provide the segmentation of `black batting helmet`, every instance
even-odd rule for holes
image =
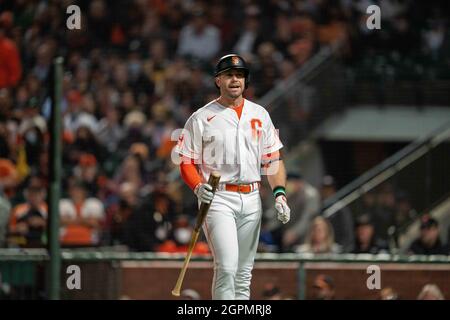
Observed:
[[[218,63],[216,64],[215,71],[215,77],[219,75],[221,73],[227,71],[231,69],[240,69],[244,71],[245,77],[245,88],[247,88],[249,83],[249,69],[244,59],[240,56],[236,54],[228,54],[219,59]]]

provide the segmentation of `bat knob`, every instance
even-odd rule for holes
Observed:
[[[172,291],[172,295],[175,296],[179,297],[180,295],[180,290],[178,289],[173,289]]]

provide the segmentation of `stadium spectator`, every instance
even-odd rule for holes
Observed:
[[[207,62],[213,58],[219,51],[221,47],[221,40],[219,30],[214,26],[208,23],[205,10],[201,8],[197,8],[193,10],[192,15],[191,22],[182,29],[179,36],[178,55],[199,60],[203,62]]]
[[[250,56],[256,52],[256,49],[262,41],[261,29],[260,12],[260,8],[256,5],[250,5],[245,9],[245,13],[243,30],[240,31],[239,36],[235,41],[233,52],[245,56]]]
[[[13,247],[17,247],[17,246],[30,248],[35,247],[44,247],[46,244],[46,232],[48,210],[46,202],[46,191],[40,178],[36,177],[30,177],[26,189],[24,190],[24,194],[26,202],[17,204],[12,210],[9,221],[8,240],[9,246]]]
[[[13,21],[13,15],[10,11],[6,11],[0,14],[0,88],[6,88],[15,87],[19,83],[22,73],[22,67],[20,57],[19,50],[13,40],[9,39],[7,36],[7,29],[12,27]]]
[[[123,137],[119,142],[118,147],[119,151],[128,150],[129,146],[135,143],[145,143],[148,138],[144,134],[144,126],[147,121],[147,117],[142,111],[134,110],[127,113],[126,114],[123,121],[124,130],[125,130]]]
[[[95,130],[97,123],[94,117],[88,114],[83,113],[79,118],[78,117],[75,133],[74,139],[73,143],[69,145],[64,149],[65,153],[65,157],[67,160],[67,164],[74,166],[79,162],[80,157],[84,154],[90,154],[94,155],[97,160],[102,162],[106,160],[107,155],[106,151],[104,147],[98,140],[95,134]]]
[[[399,296],[397,292],[391,287],[386,287],[381,290],[380,289],[379,299],[382,300],[399,300]]]
[[[381,189],[377,194],[377,205],[376,209],[372,213],[371,217],[375,228],[375,233],[378,237],[384,241],[388,242],[390,234],[389,233],[389,229],[391,226],[395,226],[395,218],[396,204],[395,191],[393,185],[389,184],[385,184],[380,187]]]
[[[187,216],[183,215],[178,215],[175,219],[173,223],[173,227],[170,234],[169,238],[157,247],[156,251],[159,252],[180,253],[187,252],[193,231],[192,223]],[[209,254],[209,248],[207,243],[199,239],[195,245],[193,252],[195,254]]]
[[[341,249],[339,245],[334,241],[334,232],[331,223],[327,220],[320,216],[317,216],[312,222],[310,229],[306,238],[305,243],[297,247],[295,251],[299,253],[311,253],[315,254],[330,253],[340,253]]]
[[[88,197],[88,190],[85,184],[72,178],[69,182],[69,186],[68,190],[69,198],[60,199],[59,209],[61,225],[60,230],[60,237],[61,245],[67,247],[81,247],[98,246],[100,242],[102,230],[101,229],[104,219],[104,207],[100,200],[94,197]]]
[[[348,41],[349,36],[348,27],[342,12],[339,7],[332,7],[329,11],[327,22],[324,24],[319,26],[318,31],[318,39],[319,43],[324,44],[333,44],[339,42],[344,42]]]
[[[260,191],[262,202],[262,207],[263,211],[260,234],[258,249],[259,252],[281,252],[281,243],[282,229],[276,218],[276,213],[275,209],[273,205],[273,200],[274,199],[270,198],[271,192],[270,188],[262,184]]]
[[[313,219],[319,214],[320,206],[320,197],[318,192],[314,187],[304,180],[302,175],[295,173],[289,173],[287,183],[287,197],[288,197],[291,210],[297,214],[291,216],[291,220],[283,227],[282,244],[283,250],[291,250],[294,245],[304,242]]]
[[[436,284],[426,284],[422,289],[417,298],[417,300],[444,300],[444,295]]]
[[[351,251],[349,252],[358,254],[363,253],[377,254],[380,253],[388,253],[388,247],[386,242],[376,236],[375,228],[371,218],[369,214],[363,214],[356,218],[355,229],[356,227],[355,236],[355,243]]]
[[[177,213],[174,202],[166,193],[161,190],[155,190],[145,197],[137,208],[130,216],[123,227],[123,244],[127,245],[130,250],[135,251],[155,251],[157,246],[165,242],[169,237],[173,227],[173,221]]]
[[[259,241],[258,248],[258,252],[279,252],[279,243],[277,243],[275,238],[272,232],[269,228],[270,223],[266,221],[263,222],[261,227]]]
[[[312,298],[316,300],[334,300],[335,298],[335,285],[334,280],[331,276],[324,274],[320,274],[315,277],[315,278],[313,282],[312,293]]]
[[[79,158],[78,164],[74,167],[72,172],[74,177],[85,185],[87,189],[89,196],[97,197],[99,189],[99,185],[98,185],[100,177],[97,160],[94,155],[85,153],[87,154],[82,154]]]
[[[274,85],[280,77],[278,68],[276,66],[278,62],[282,59],[279,54],[276,50],[274,45],[270,42],[266,41],[259,44],[257,48],[257,55],[255,58],[255,64],[252,73],[254,77],[260,79],[258,88],[255,93],[259,96],[264,95],[264,92],[268,92]]]
[[[146,171],[142,158],[136,154],[131,154],[126,157],[118,167],[115,174],[114,178],[114,182],[116,187],[120,185],[125,182],[130,182],[137,186],[138,190],[142,190],[146,183],[147,182]]]
[[[394,216],[395,218],[395,225],[399,228],[409,222],[414,220],[418,215],[416,211],[412,206],[409,197],[406,192],[400,191],[396,195],[396,211]]]
[[[181,291],[180,298],[184,300],[201,300],[201,296],[200,295],[196,290],[187,288]]]
[[[265,283],[264,288],[262,294],[262,298],[265,300],[281,300],[283,299],[283,295],[279,287],[272,282],[267,282],[269,283]]]
[[[336,243],[340,245],[343,249],[344,252],[353,245],[354,241],[354,225],[352,213],[348,207],[344,207],[328,218],[334,230],[335,238]],[[328,175],[327,175],[322,178],[321,188],[320,191],[322,203],[327,199],[332,196],[336,193],[336,185],[333,177]]]
[[[117,199],[110,199],[106,211],[105,230],[103,240],[103,244],[117,245],[124,244],[128,241],[125,238],[125,227],[130,217],[139,207],[141,199],[139,197],[138,186],[132,182],[124,182],[120,184]]]
[[[45,119],[41,116],[37,114],[32,116],[28,118],[24,118],[19,127],[19,133],[21,138],[20,146],[24,152],[25,160],[27,166],[34,171],[39,171],[39,156],[44,149],[45,145],[45,141],[47,133],[47,127]],[[32,105],[33,109],[37,110],[37,105]]]
[[[446,54],[445,47],[449,45],[444,21],[438,21],[432,21],[428,30],[424,30],[422,35],[422,39],[424,48],[422,49],[431,57],[432,61],[436,61],[443,58]]]
[[[11,204],[3,193],[2,186],[0,182],[0,248],[5,246],[6,240],[7,230],[8,226],[8,222],[10,214]]]
[[[5,158],[9,157],[10,152],[9,149],[9,139],[8,135],[7,122],[1,117],[2,115],[0,114],[0,158]]]
[[[55,44],[53,40],[48,39],[45,40],[38,46],[36,54],[36,63],[33,68],[32,75],[39,81],[43,82],[47,80],[49,76],[50,71],[53,57],[55,49]]]
[[[123,137],[124,131],[119,118],[120,115],[117,109],[108,109],[105,116],[101,118],[98,124],[97,131],[97,136],[100,143],[105,146],[109,153],[114,153],[117,149],[119,143]]]
[[[438,255],[440,254],[445,255],[450,254],[447,245],[443,244],[441,241],[439,233],[439,225],[438,221],[427,214],[426,214],[421,217],[420,233],[420,237],[414,241],[411,245],[409,249],[409,254]]]
[[[418,214],[412,206],[408,196],[405,192],[399,191],[396,195],[396,200],[394,218],[394,229],[392,233],[397,247],[398,245],[399,237],[403,229],[412,221],[417,218]]]
[[[12,199],[16,193],[16,189],[20,183],[20,179],[16,165],[10,160],[6,159],[0,158],[0,186],[2,186],[4,197],[5,195],[8,199]]]

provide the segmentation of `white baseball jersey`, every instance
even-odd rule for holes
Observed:
[[[194,160],[200,169],[203,180],[207,181],[211,171],[219,171],[221,175],[221,183],[249,183],[261,180],[261,164],[262,156],[277,151],[283,146],[268,113],[263,107],[245,99],[240,119],[234,109],[223,106],[214,100],[198,110],[187,120],[184,130],[180,137],[175,151]]]

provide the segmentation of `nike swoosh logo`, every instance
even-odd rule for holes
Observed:
[[[209,117],[208,116],[207,121],[210,122],[216,115],[213,116]]]

